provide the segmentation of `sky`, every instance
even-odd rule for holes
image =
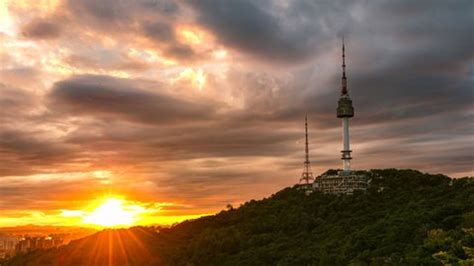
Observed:
[[[341,66],[341,37],[345,37],[348,87],[356,111],[351,123],[352,164],[355,169],[390,168],[410,168],[457,177],[473,175],[474,149],[474,2],[458,0],[405,1],[279,0],[135,0],[50,0],[18,1],[0,0],[0,226],[31,224],[71,225],[85,222],[84,212],[91,212],[101,199],[116,197],[143,213],[144,218],[136,223],[170,223],[220,211],[230,204],[236,206],[252,199],[260,199],[298,182],[303,169],[304,153],[304,117],[308,114],[311,167],[315,175],[341,166],[341,121],[336,118],[336,108],[340,90]]]

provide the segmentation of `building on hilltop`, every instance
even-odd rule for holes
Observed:
[[[306,152],[305,169],[300,180],[300,188],[305,190],[307,195],[313,191],[318,191],[331,194],[352,194],[357,190],[366,190],[368,186],[368,179],[365,175],[359,174],[352,170],[351,169],[351,157],[349,126],[349,119],[354,117],[354,110],[351,99],[348,92],[347,83],[345,57],[345,49],[344,40],[343,38],[342,47],[342,67],[341,94],[338,102],[337,113],[337,117],[342,119],[343,141],[343,149],[341,150],[342,170],[337,172],[337,174],[324,174],[315,178],[314,181],[312,174],[309,169],[308,146],[307,119],[305,124],[306,140]],[[309,182],[313,180],[311,187],[309,187]]]
[[[352,172],[339,171],[337,175],[332,175],[324,174],[316,178],[313,184],[313,190],[320,191],[324,193],[333,194],[353,194],[357,190],[361,190],[365,191],[368,186],[368,181],[366,176]]]

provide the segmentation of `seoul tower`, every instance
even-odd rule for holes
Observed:
[[[352,105],[352,101],[348,93],[347,86],[347,80],[345,70],[346,70],[345,59],[345,53],[344,38],[342,41],[342,78],[341,94],[338,102],[337,113],[337,117],[342,119],[343,137],[343,150],[340,152],[342,153],[343,169],[344,173],[350,173],[351,169],[351,165],[350,162],[352,158],[351,155],[350,143],[349,128],[349,118],[354,117],[354,109]]]

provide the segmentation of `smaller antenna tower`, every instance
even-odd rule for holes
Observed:
[[[309,156],[308,134],[308,128],[307,115],[305,118],[305,154],[304,169],[300,179],[300,185],[301,183],[310,184],[314,179],[313,174],[312,174],[310,165]]]

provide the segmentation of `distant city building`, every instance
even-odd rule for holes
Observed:
[[[50,235],[52,236],[47,236],[33,237],[27,236],[23,238],[16,244],[15,248],[15,252],[16,254],[29,252],[30,251],[38,249],[46,249],[59,246],[63,244],[64,240],[62,236],[60,235]]]
[[[12,256],[15,252],[15,248],[16,244],[20,241],[20,238],[15,236],[7,235],[0,235],[0,258],[4,258],[10,256]]]

